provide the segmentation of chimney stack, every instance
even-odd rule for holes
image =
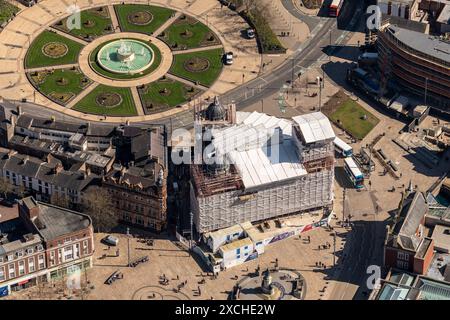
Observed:
[[[28,219],[33,220],[39,216],[40,211],[38,203],[35,201],[33,197],[26,197],[28,198],[24,198],[21,202],[21,211],[25,214]]]

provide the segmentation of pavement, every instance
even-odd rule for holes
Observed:
[[[116,234],[119,239],[119,246],[109,248],[100,241],[105,235],[101,234],[95,234],[95,244],[94,267],[88,270],[86,275],[81,277],[86,292],[72,291],[64,288],[65,279],[45,288],[32,288],[12,295],[7,299],[53,299],[122,300],[161,299],[202,300],[207,299],[226,300],[235,284],[260,266],[261,270],[274,266],[275,258],[281,268],[291,268],[297,270],[305,277],[307,285],[306,300],[312,300],[323,299],[326,294],[323,289],[329,284],[329,278],[333,262],[333,248],[318,250],[318,246],[333,242],[333,238],[327,230],[320,228],[302,235],[302,239],[297,237],[280,241],[266,248],[266,252],[255,260],[229,269],[220,273],[217,279],[213,279],[202,266],[197,259],[192,257],[179,243],[163,236],[154,238],[153,246],[140,242],[141,236],[130,237],[130,262],[147,255],[150,261],[133,268],[127,267],[128,261],[128,240],[124,234]],[[111,285],[104,284],[105,280],[116,271],[123,273],[123,278],[116,281]],[[337,249],[341,248],[345,242],[344,230],[336,230],[342,235],[337,238]],[[186,280],[187,284],[178,292],[173,292],[176,287]],[[165,285],[161,284],[159,278],[164,276],[169,279],[169,283]],[[325,268],[315,266],[318,261],[325,263]],[[201,290],[201,295],[197,295],[199,286]],[[305,240],[309,234],[310,242]],[[118,248],[119,256],[115,256]]]

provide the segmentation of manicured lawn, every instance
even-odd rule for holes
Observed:
[[[107,44],[111,42],[117,40],[112,40],[102,44],[94,50],[92,52],[90,55],[90,64],[93,69],[98,73],[109,78],[117,79],[122,80],[127,80],[140,78],[151,73],[157,69],[161,62],[162,58],[161,53],[157,46],[151,43],[147,43],[152,49],[154,53],[154,59],[152,65],[146,70],[140,74],[131,75],[125,74],[118,74],[110,72],[102,68],[97,62],[97,56],[99,51]]]
[[[178,49],[188,49],[197,48],[202,46],[215,45],[220,44],[220,42],[208,27],[200,22],[190,17],[185,17],[183,20],[181,17],[169,27],[160,38],[169,44],[169,46],[175,50]]]
[[[28,68],[33,68],[59,65],[76,63],[78,60],[78,56],[83,46],[81,43],[76,42],[50,31],[44,31],[34,40],[31,46],[27,53],[25,66]],[[68,49],[67,53],[63,56],[54,58],[45,55],[42,50],[44,46],[51,42],[62,43],[67,45]]]
[[[79,94],[91,81],[89,80],[83,83],[83,79],[86,79],[84,75],[77,69],[76,70],[68,69],[59,69],[52,72],[38,72],[37,74],[33,73],[30,76],[40,92],[62,104],[66,104],[69,100]]]
[[[109,87],[104,85],[100,85],[91,92],[78,103],[73,109],[81,112],[99,115],[116,116],[132,116],[137,115],[136,107],[135,106],[130,89],[129,88],[125,88]],[[110,108],[106,108],[98,104],[96,100],[97,96],[103,93],[116,93],[121,95],[123,100],[120,105]]]
[[[118,19],[120,26],[122,31],[131,32],[138,32],[146,34],[151,34],[166,22],[172,15],[174,11],[169,9],[155,6],[141,5],[128,4],[124,5],[116,5],[114,6]],[[137,25],[130,22],[128,17],[132,14],[138,12],[149,12],[154,18],[148,24],[144,25]]]
[[[14,16],[14,14],[20,11],[17,7],[3,0],[0,0],[0,25],[7,21]]]
[[[345,101],[331,114],[330,118],[333,122],[337,123],[344,129],[356,138],[358,139],[362,139],[379,123],[379,119],[372,114],[361,106],[356,102],[349,98]],[[365,121],[363,118],[365,115],[367,118]]]
[[[141,99],[148,112],[148,113],[157,112],[161,112],[162,110],[181,105],[200,92],[199,90],[177,81],[169,79],[163,79],[152,83],[140,90]]]
[[[191,53],[174,55],[174,61],[170,70],[170,73],[177,76],[193,81],[197,81],[201,84],[207,86],[211,86],[219,76],[221,72],[223,67],[222,60],[223,53],[224,53],[222,49],[213,49],[215,50],[210,50]],[[196,57],[209,59],[210,64],[209,68],[205,71],[199,72],[192,72],[187,70],[184,65],[187,60]]]
[[[107,7],[102,7],[86,10],[81,12],[81,29],[76,28],[70,29],[67,24],[67,18],[54,25],[54,27],[78,37],[85,40],[89,37],[92,39],[96,38],[105,34],[112,33],[112,22],[109,16],[109,12]]]

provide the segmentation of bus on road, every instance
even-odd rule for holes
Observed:
[[[350,157],[353,155],[353,151],[352,147],[345,142],[343,140],[336,136],[336,137],[334,141],[335,151],[344,157]]]
[[[351,156],[344,159],[345,164],[344,168],[346,172],[353,184],[356,189],[360,189],[364,187],[364,177],[361,171]]]
[[[344,2],[344,0],[333,0],[329,7],[329,16],[334,17],[338,17],[340,13],[342,6]]]

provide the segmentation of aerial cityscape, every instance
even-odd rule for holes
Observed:
[[[0,0],[0,302],[4,307],[13,300],[120,300],[173,301],[173,314],[210,316],[221,311],[207,307],[206,300],[238,300],[227,309],[234,314],[274,314],[280,300],[379,300],[450,300],[450,0]],[[262,309],[245,309],[249,299]]]

